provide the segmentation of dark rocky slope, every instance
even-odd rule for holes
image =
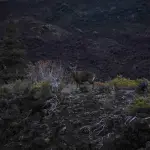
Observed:
[[[1,150],[21,150],[25,149],[28,150],[71,149],[80,149],[121,150],[137,150],[140,148],[145,148],[148,150],[149,146],[150,136],[149,119],[144,119],[150,114],[145,114],[145,117],[141,117],[140,115],[135,116],[131,116],[125,111],[128,106],[132,101],[134,97],[134,91],[123,91],[117,92],[116,98],[114,95],[115,94],[105,93],[99,90],[95,90],[90,92],[85,93],[75,92],[71,94],[65,96],[61,95],[61,97],[57,95],[46,100],[36,100],[30,97],[16,97],[8,100],[10,101],[2,100],[0,102],[0,146]],[[31,108],[33,111],[29,116],[29,113]]]
[[[20,21],[16,27],[20,29],[21,33],[20,37],[26,46],[29,56],[32,60],[47,59],[62,59],[67,65],[68,61],[74,61],[78,60],[78,64],[79,68],[87,68],[97,73],[101,78],[106,79],[110,76],[111,78],[117,74],[121,74],[133,78],[145,76],[145,77],[149,78],[150,66],[149,68],[150,62],[149,60],[150,56],[150,25],[149,19],[150,13],[150,3],[146,0],[134,0],[114,1],[110,0],[106,1],[66,1],[51,1],[41,0],[37,1],[19,0],[8,2],[9,9],[12,16],[10,17]],[[1,21],[2,26],[7,25],[2,22]],[[21,17],[26,15],[25,19]],[[50,27],[46,26],[50,24]]]

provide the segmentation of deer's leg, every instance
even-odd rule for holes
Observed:
[[[79,84],[79,89],[80,87],[80,82]]]
[[[78,88],[79,84],[77,82],[76,85],[76,90]]]
[[[92,89],[94,89],[94,82],[91,81],[88,83],[92,84]]]
[[[94,89],[94,81],[92,84],[92,89]]]

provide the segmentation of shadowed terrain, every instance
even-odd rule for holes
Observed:
[[[72,150],[79,149],[91,150],[95,149],[102,150],[150,150],[150,81],[138,78],[144,77],[150,80],[150,4],[149,0],[63,0],[11,0],[5,1],[0,0],[0,5],[0,150],[52,150],[61,149]],[[72,83],[71,72],[69,69],[71,64],[75,66],[77,65],[77,69],[96,73],[95,87],[93,90],[90,85],[82,85],[80,89],[76,89],[76,85]],[[29,63],[29,61],[36,62],[35,64]]]
[[[50,59],[61,59],[67,67],[68,62],[74,62],[77,60],[78,67],[84,69],[86,68],[97,73],[99,77],[106,80],[110,77],[113,77],[119,74],[133,78],[141,77],[145,77],[149,78],[150,52],[150,44],[149,46],[150,34],[149,18],[150,14],[150,3],[146,0],[133,0],[115,1],[111,0],[105,1],[96,1],[98,0],[90,1],[51,1],[41,0],[37,1],[31,0],[32,1],[24,0],[18,0],[11,2],[11,1],[0,11],[8,11],[4,8],[9,6],[9,10],[12,19],[14,18],[17,27],[21,32],[20,38],[25,46],[31,60]],[[2,21],[1,21],[1,29],[7,25]]]

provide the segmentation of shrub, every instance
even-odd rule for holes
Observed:
[[[135,80],[128,79],[130,78],[125,78],[121,76],[117,76],[117,77],[110,81],[110,84],[115,85],[118,87],[134,87],[134,88],[138,86],[138,84],[143,80],[139,79]]]
[[[47,81],[40,81],[42,82],[37,82],[32,85],[31,90],[31,95],[36,99],[45,99],[51,97],[52,93],[52,88],[49,82]]]
[[[18,30],[14,22],[9,21],[8,26],[6,26],[6,30],[4,31],[5,35],[4,36],[0,42],[0,75],[1,83],[8,83],[8,81],[14,81],[17,79],[23,79],[24,77],[24,69],[26,66],[26,52],[25,52],[23,44],[17,39],[19,39],[18,34]]]
[[[1,85],[0,92],[0,97],[5,97],[9,98],[7,97],[18,96],[30,96],[35,98],[36,99],[42,99],[42,98],[44,99],[50,97],[52,94],[52,88],[49,82],[48,81],[44,81],[33,83],[29,82],[31,81],[25,80],[16,80],[14,83],[6,84],[2,86]]]
[[[31,88],[31,82],[28,80],[16,80],[13,84],[12,92],[15,94],[23,95],[24,94],[28,94]]]
[[[148,109],[146,108],[150,109],[150,105],[149,96],[148,98],[142,97],[138,97],[140,96],[136,97],[134,101],[129,107],[129,112],[133,113],[134,112],[135,112],[140,109]]]
[[[2,85],[0,88],[0,97],[5,97],[12,96],[16,95],[16,96],[18,95],[29,94],[30,88],[31,88],[31,84],[30,81],[26,80],[16,80],[15,82],[7,84]]]
[[[64,69],[61,64],[61,62],[57,63],[55,61],[55,63],[49,60],[45,61],[39,61],[34,64],[31,63],[28,65],[27,74],[28,79],[32,81],[33,83],[45,81],[50,83],[51,85],[52,91],[60,91],[62,88],[64,84],[65,73]]]
[[[10,84],[2,86],[0,88],[0,98],[2,98],[12,96],[12,85]]]

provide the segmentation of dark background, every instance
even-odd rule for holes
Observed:
[[[84,0],[50,0],[52,1],[44,0],[16,0],[12,1],[0,2],[0,33],[2,34],[7,24],[6,20],[10,19],[14,20],[16,25],[19,30],[19,37],[25,46],[28,53],[28,58],[33,61],[36,61],[42,59],[52,59],[56,60],[60,59],[67,68],[69,62],[73,62],[77,64],[79,69],[84,69],[94,71],[102,79],[107,79],[115,76],[118,74],[122,74],[127,77],[134,78],[146,77],[150,79],[150,18],[150,2],[147,0]]]

